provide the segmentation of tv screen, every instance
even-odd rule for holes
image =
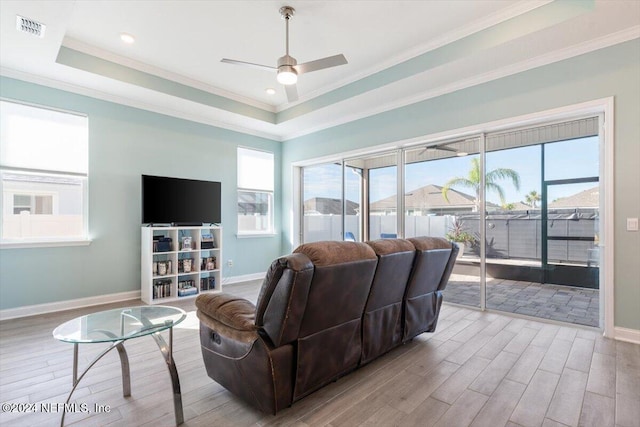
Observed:
[[[221,223],[221,183],[217,182],[144,175],[142,175],[142,224],[163,224],[167,223],[184,224]]]

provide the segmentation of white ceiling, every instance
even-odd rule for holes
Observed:
[[[1,1],[0,6],[0,63],[2,74],[176,116],[277,139],[286,139],[417,101],[640,36],[640,1],[603,0],[565,21],[520,34],[482,52],[469,51],[465,56],[394,80],[380,86],[315,107],[284,120],[277,118],[270,122],[179,96],[58,63],[56,59],[62,46],[252,106],[276,114],[303,104],[308,105],[323,95],[439,47],[492,28],[513,17],[542,11],[550,1],[459,0],[451,1],[168,1]],[[277,10],[286,3],[297,10],[290,24],[290,54],[303,62],[341,53],[347,57],[349,64],[300,76],[298,86],[300,101],[288,105],[283,89],[270,72],[221,63],[223,57],[275,66],[276,59],[284,54],[284,23]],[[46,37],[41,39],[15,31],[15,17],[17,13],[46,24]],[[125,45],[118,37],[122,31],[136,36],[134,45]],[[273,96],[264,93],[269,86],[277,90]]]

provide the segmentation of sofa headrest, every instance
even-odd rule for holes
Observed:
[[[414,245],[416,250],[423,251],[441,249],[452,249],[453,245],[451,242],[443,238],[433,237],[416,237],[407,239]]]
[[[303,254],[292,254],[273,261],[264,278],[257,301],[256,316],[256,325],[263,325],[263,317],[269,302],[284,272],[288,269],[297,272],[308,270],[313,270],[313,265],[309,259]]]
[[[309,258],[316,267],[328,266],[356,261],[372,259],[377,259],[376,254],[370,246],[364,243],[357,242],[335,241],[323,241],[304,244],[295,249],[294,253],[303,253]]]
[[[415,251],[414,245],[410,242],[406,240],[402,239],[381,239],[378,240],[367,242],[368,245],[372,247],[376,254],[380,256],[387,255],[395,253],[404,252],[411,252]]]

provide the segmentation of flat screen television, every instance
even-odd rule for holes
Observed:
[[[151,224],[200,225],[204,223],[221,223],[221,183],[217,182],[146,175],[142,175],[142,224]]]

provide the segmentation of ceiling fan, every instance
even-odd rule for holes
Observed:
[[[437,150],[450,152],[456,154],[456,156],[461,157],[467,156],[468,154],[467,152],[458,150],[451,147],[448,147],[447,144],[444,144],[440,145],[427,146],[417,155],[419,156],[423,155],[426,152],[432,150]]]
[[[336,66],[347,64],[347,61],[343,54],[336,55],[300,64],[298,64],[295,58],[289,55],[289,21],[295,12],[295,8],[288,6],[283,6],[279,10],[282,17],[286,22],[286,51],[285,55],[279,58],[276,67],[269,66],[231,59],[223,58],[220,62],[242,65],[265,70],[277,72],[277,81],[285,86],[288,101],[292,102],[298,99],[296,84],[298,75],[309,72],[316,71]]]

